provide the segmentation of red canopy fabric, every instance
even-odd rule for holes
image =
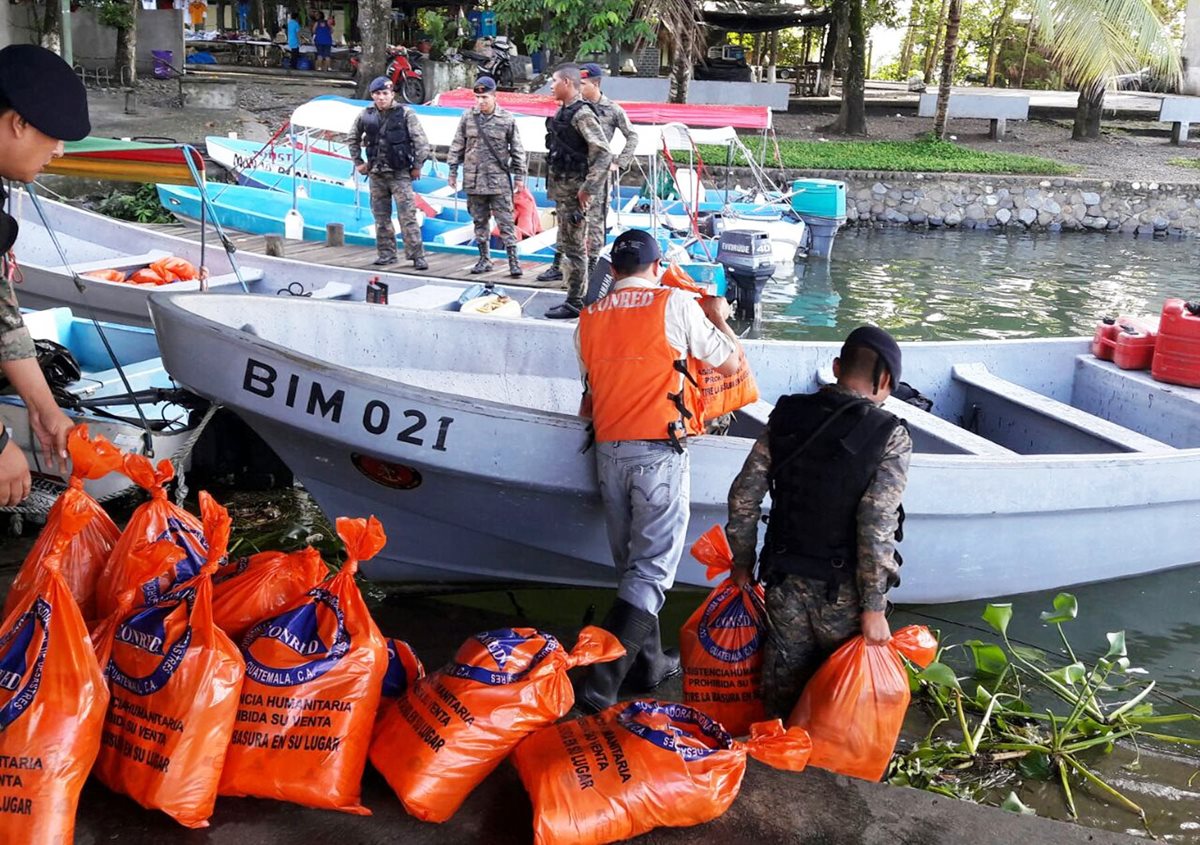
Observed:
[[[771,127],[770,109],[763,106],[672,104],[625,101],[616,101],[624,108],[632,124],[655,125],[674,122],[682,123],[690,127],[728,127],[761,130]],[[497,92],[498,103],[507,110],[519,114],[551,117],[557,108],[557,103],[551,96],[510,92]],[[449,107],[468,108],[474,105],[474,94],[470,89],[460,88],[437,95],[434,105]]]

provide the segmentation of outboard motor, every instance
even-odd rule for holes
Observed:
[[[751,321],[757,325],[762,317],[761,295],[767,281],[773,274],[775,269],[772,259],[773,248],[768,233],[759,230],[739,229],[732,230],[726,229],[719,236],[716,260],[724,267],[727,279],[726,298],[736,303],[735,318],[742,321]]]

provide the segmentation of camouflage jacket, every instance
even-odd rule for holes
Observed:
[[[592,109],[584,107],[576,112],[571,125],[584,138],[589,148],[588,172],[582,183],[576,181],[575,177],[555,178],[552,172],[548,175],[547,182],[552,193],[556,194],[564,190],[574,193],[581,189],[587,191],[593,198],[599,195],[608,176],[612,157],[604,131],[596,114]]]
[[[430,146],[416,113],[410,108],[404,108],[404,114],[412,148],[414,166],[420,168],[431,156]],[[377,109],[373,106],[369,106],[356,118],[347,140],[349,156],[356,163],[363,161],[365,135],[363,121],[366,113]],[[379,152],[370,164],[370,173],[381,173],[393,171],[386,158],[382,153],[383,143],[379,147]],[[396,103],[388,111],[402,107],[401,103]]]
[[[898,510],[906,483],[912,448],[911,438],[905,426],[897,426],[887,442],[877,471],[859,503],[857,544],[858,562],[857,578],[863,610],[883,611],[886,605],[886,594],[892,579],[899,571],[893,555],[898,518]],[[768,479],[771,463],[769,445],[769,429],[765,429],[754,444],[742,468],[729,490],[727,534],[734,556],[735,566],[752,569],[755,563],[763,500],[768,491]],[[836,384],[821,389],[852,392]]]
[[[624,145],[620,153],[616,155],[615,160],[619,169],[623,170],[629,167],[634,157],[638,138],[636,133],[623,107],[602,94],[600,99],[594,104],[598,113],[599,119],[606,138],[611,142],[615,132],[619,130],[624,138]]]
[[[514,181],[524,181],[527,171],[527,160],[514,117],[511,113],[497,106],[492,115],[483,115],[477,107],[464,112],[450,147],[447,161],[453,173],[460,163],[463,167],[462,187],[470,194],[492,195],[511,192],[510,175]]]
[[[18,360],[35,357],[36,353],[32,339],[24,324],[17,302],[12,282],[14,276],[19,277],[19,272],[11,251],[0,255],[0,361]],[[4,218],[0,223],[0,231],[8,235],[7,240],[17,225],[16,221],[2,209],[8,196],[0,184],[0,214]]]

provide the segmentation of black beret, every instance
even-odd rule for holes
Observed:
[[[611,263],[614,268],[623,272],[648,264],[661,258],[661,252],[658,243],[647,231],[639,229],[631,229],[622,233],[614,240],[611,251]]]
[[[901,377],[901,350],[894,338],[887,331],[874,326],[867,325],[857,328],[848,335],[842,346],[841,355],[845,356],[848,349],[854,347],[863,347],[873,350],[883,362],[891,376],[893,389],[899,384]]]
[[[58,54],[37,45],[16,43],[0,50],[0,100],[4,101],[26,121],[48,137],[62,141],[77,141],[87,136],[91,131],[85,87],[69,65]]]

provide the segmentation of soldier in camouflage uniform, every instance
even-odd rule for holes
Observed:
[[[90,131],[86,90],[71,68],[57,54],[36,45],[20,44],[0,49],[0,179],[31,183],[53,158],[63,155],[63,142],[83,139]],[[35,346],[23,322],[12,286],[21,277],[13,249],[18,237],[18,221],[4,209],[8,197],[0,183],[0,371],[26,405],[30,427],[42,451],[45,471],[55,467],[64,475],[67,470],[67,437],[74,424],[57,405],[37,361]],[[31,486],[30,466],[19,445],[0,426],[0,507],[15,506],[28,496]]]
[[[555,115],[547,120],[548,194],[555,201],[558,230],[557,250],[562,255],[567,271],[568,292],[565,302],[548,310],[544,316],[553,319],[573,319],[579,317],[587,284],[586,210],[593,202],[602,201],[601,193],[611,162],[611,155],[594,108],[581,98],[581,78],[578,66],[566,63],[554,72],[552,92],[561,105]]]
[[[887,590],[899,583],[899,556],[895,550],[903,519],[901,504],[912,450],[912,441],[903,422],[880,407],[900,379],[900,349],[883,330],[865,325],[849,335],[833,368],[838,381],[814,394],[781,397],[729,492],[727,533],[734,556],[733,580],[742,587],[752,582],[763,497],[770,491],[773,503],[758,574],[765,585],[769,632],[764,651],[763,692],[768,716],[788,717],[807,681],[826,658],[849,638],[861,632],[868,643],[887,643],[891,633],[885,615]]]
[[[517,257],[517,242],[512,193],[523,185],[527,170],[525,153],[513,114],[496,105],[496,83],[490,77],[482,76],[473,85],[477,105],[463,114],[450,147],[447,161],[450,169],[448,185],[457,191],[457,173],[460,163],[464,169],[463,186],[468,196],[468,209],[474,222],[480,257],[470,273],[480,274],[492,271],[490,255],[491,217],[495,218],[506,250],[510,277],[520,277],[523,272]]]
[[[415,270],[429,269],[424,254],[421,231],[416,219],[416,202],[412,182],[420,177],[423,164],[430,156],[429,144],[415,113],[396,101],[391,81],[385,77],[377,77],[368,86],[374,105],[366,108],[355,120],[348,141],[349,153],[359,173],[369,174],[371,208],[374,216],[378,257],[374,265],[387,266],[398,261],[392,215],[393,198],[402,228],[406,257],[412,260]],[[368,160],[361,161],[364,141]]]
[[[619,173],[631,165],[637,145],[637,135],[623,107],[603,95],[601,88],[603,71],[597,64],[589,63],[581,66],[581,92],[584,99],[592,104],[597,112],[606,140],[611,142],[616,131],[620,131],[624,139],[624,147],[616,156],[610,168],[610,173],[599,197],[588,207],[588,234],[589,278],[599,252],[606,242],[607,217],[611,201],[611,193],[619,184]]]

